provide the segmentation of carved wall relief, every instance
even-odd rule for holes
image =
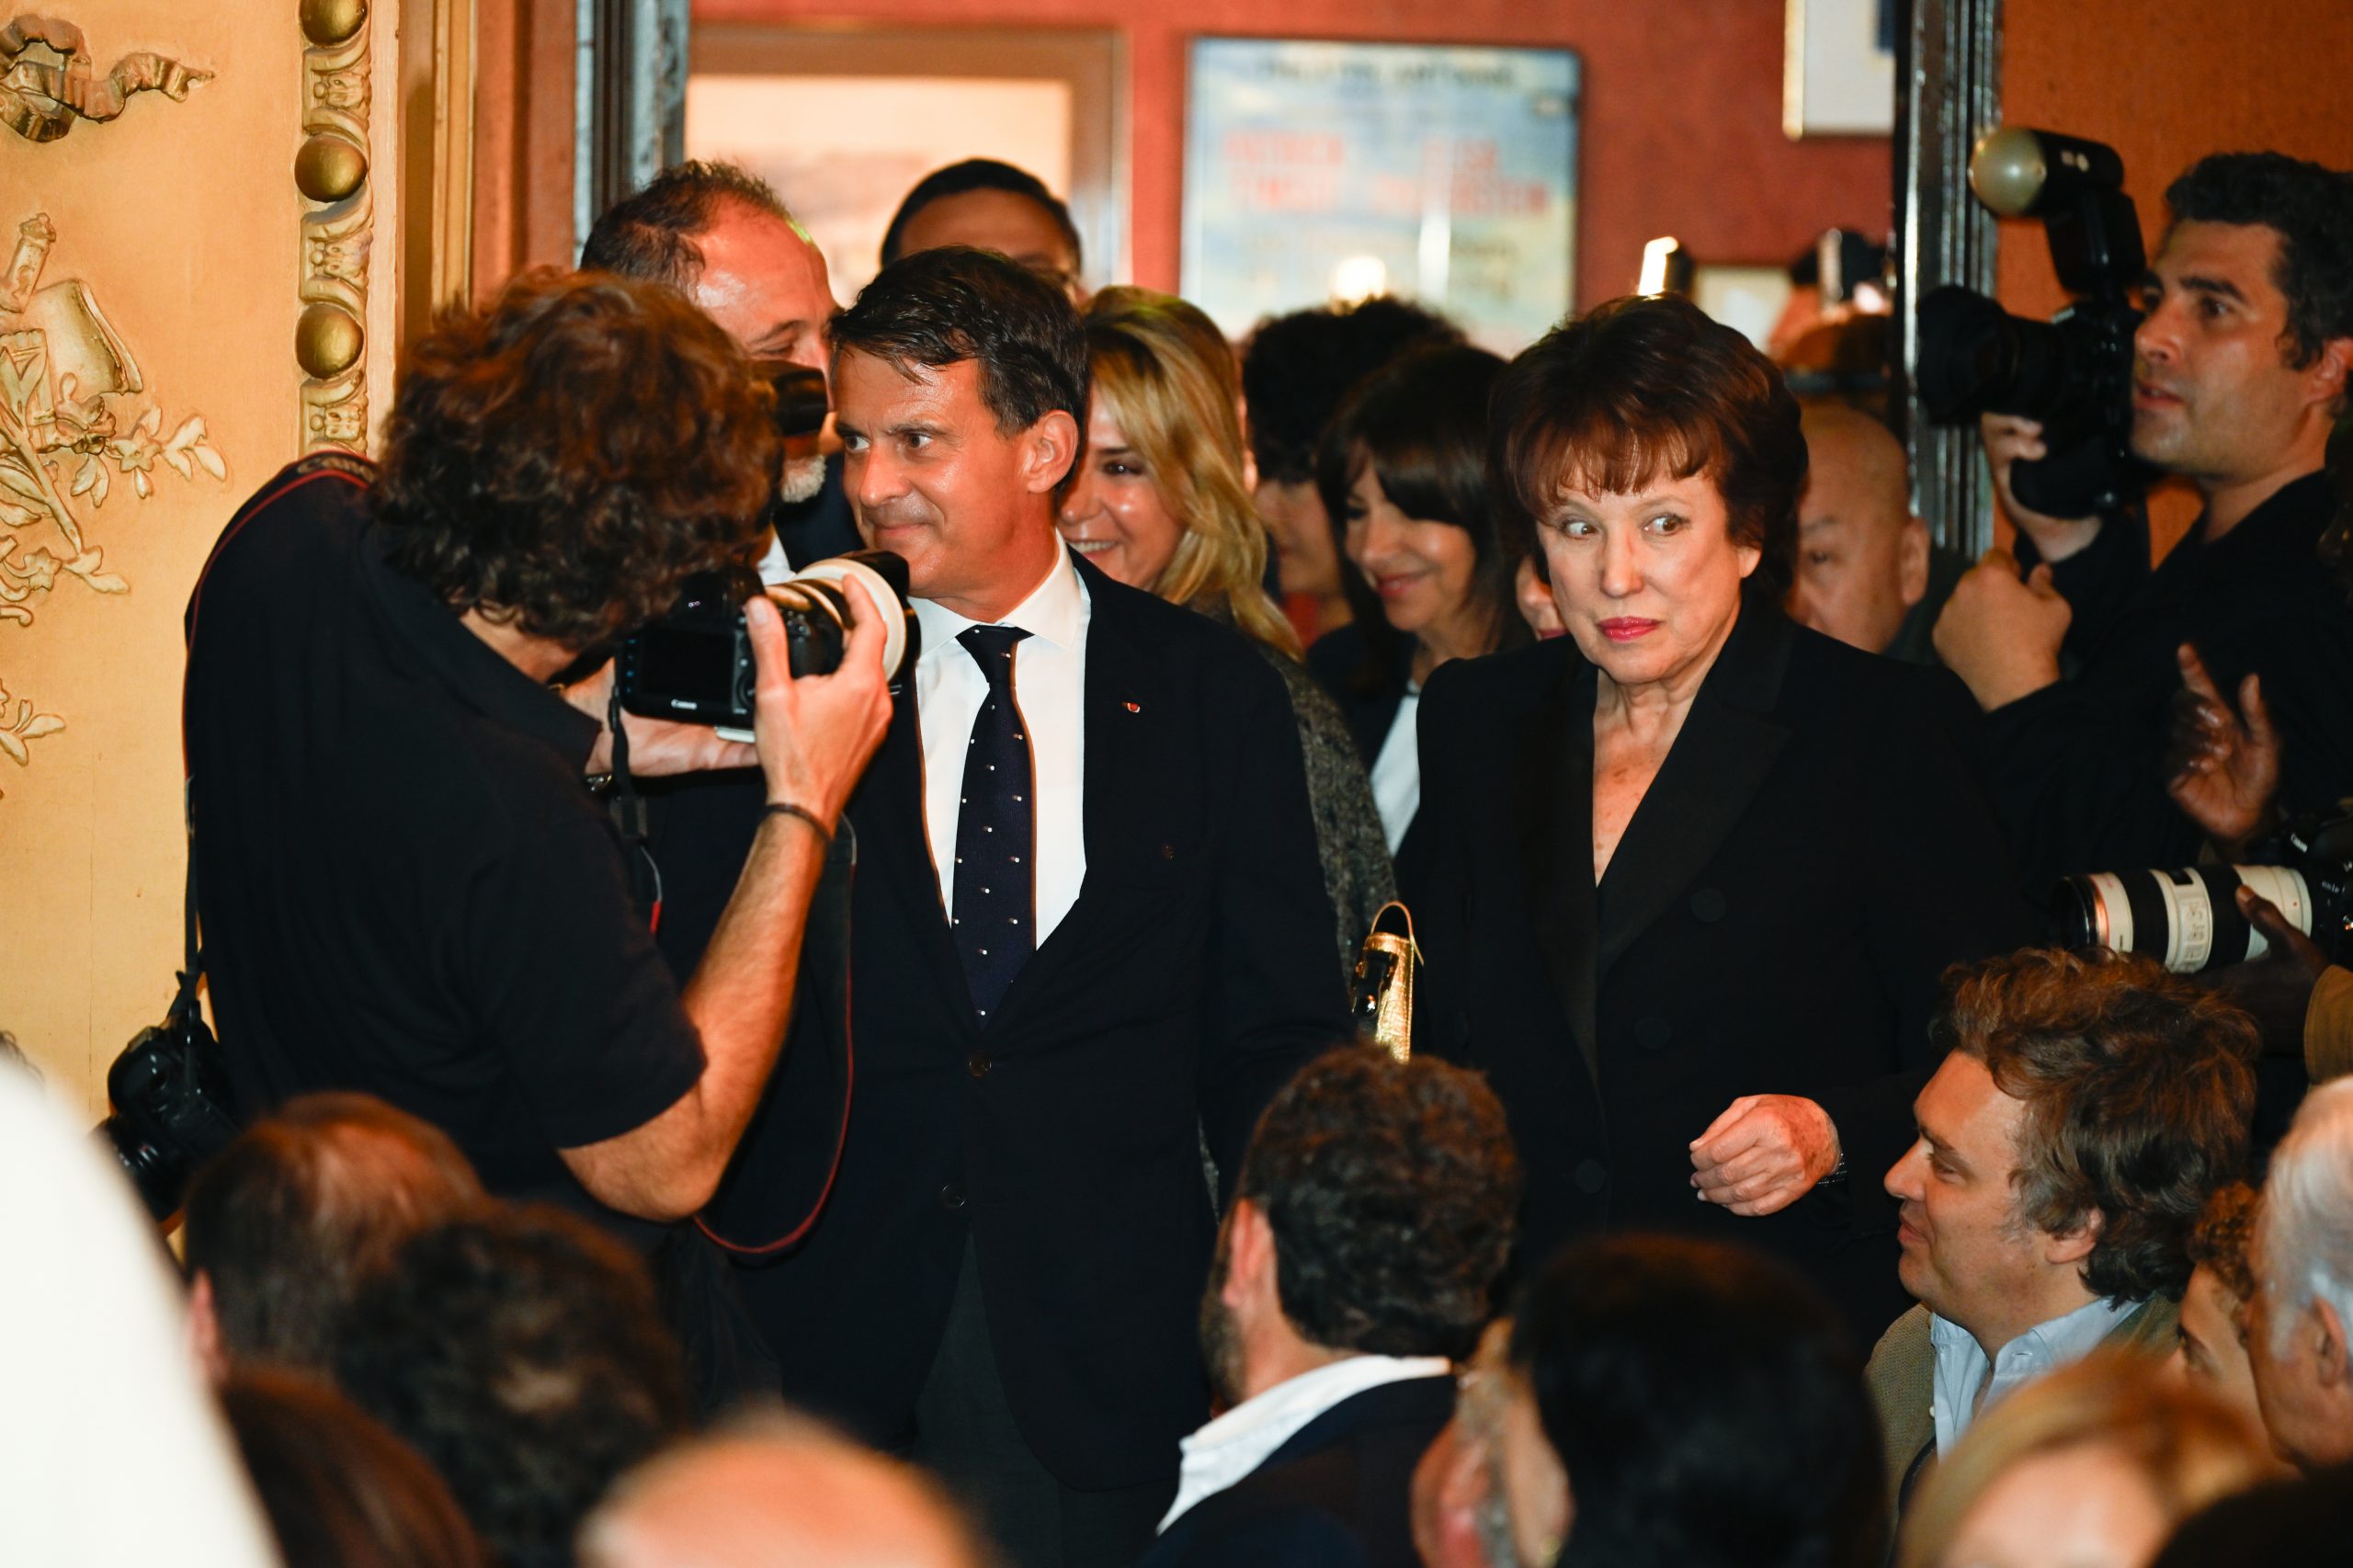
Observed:
[[[101,594],[126,594],[131,585],[104,567],[103,551],[92,536],[96,515],[122,479],[141,502],[153,494],[157,461],[189,481],[201,470],[215,481],[226,479],[226,464],[208,441],[203,418],[187,415],[165,436],[162,404],[141,397],[147,390],[134,356],[103,312],[95,290],[81,278],[43,281],[57,230],[46,213],[35,213],[19,223],[5,273],[0,273],[0,624],[31,625],[36,602],[50,594],[62,575]],[[0,737],[0,750],[23,764],[23,749]],[[0,730],[7,729],[10,716],[0,712]]]
[[[69,134],[77,119],[101,123],[119,117],[133,94],[154,90],[173,101],[183,101],[191,87],[210,79],[210,73],[194,70],[156,53],[140,52],[123,55],[103,77],[94,75],[80,28],[59,19],[24,15],[0,28],[0,123],[34,142],[52,142]]]
[[[301,391],[301,445],[304,454],[325,449],[364,449],[367,436],[366,332],[370,253],[374,238],[373,194],[369,164],[371,63],[367,0],[303,0],[300,17],[307,45],[304,56],[303,130],[306,137],[295,164],[295,183],[305,199],[320,204],[302,217],[302,312],[297,326],[296,357],[305,377]]]
[[[21,767],[29,765],[28,743],[63,729],[66,722],[59,715],[39,712],[31,699],[12,697],[4,685],[0,685],[0,751]]]

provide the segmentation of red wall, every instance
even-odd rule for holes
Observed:
[[[695,18],[710,22],[844,21],[908,25],[1045,26],[1122,28],[1129,48],[1133,257],[1138,283],[1173,290],[1178,268],[1186,40],[1199,33],[1574,48],[1583,56],[1576,283],[1580,306],[1631,290],[1645,239],[1672,233],[1702,262],[1783,262],[1833,223],[1883,233],[1890,221],[1890,157],[1885,140],[1842,138],[1790,142],[1779,129],[1784,0],[1290,0],[1279,7],[1256,0],[695,0]]]

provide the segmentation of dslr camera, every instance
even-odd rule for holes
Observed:
[[[188,987],[163,1023],[141,1030],[108,1071],[108,1093],[114,1110],[97,1130],[124,1167],[152,1217],[160,1224],[178,1210],[192,1173],[235,1137],[238,1131],[225,1063],[220,1047],[196,1007],[192,987]]]
[[[2177,973],[2191,973],[2262,958],[2270,945],[2235,906],[2235,889],[2245,884],[2272,903],[2335,960],[2343,960],[2353,946],[2353,815],[2302,818],[2280,834],[2277,865],[2202,866],[2169,871],[2103,872],[2063,878],[2056,904],[2062,940],[2067,945],[2145,953]]]
[[[636,715],[710,724],[727,739],[750,741],[756,674],[743,606],[763,592],[779,607],[787,634],[791,676],[822,675],[836,670],[852,620],[844,584],[857,580],[886,618],[884,663],[890,682],[898,682],[919,652],[919,631],[910,601],[908,573],[904,560],[883,551],[863,551],[816,562],[780,584],[765,586],[751,567],[738,565],[688,579],[676,604],[662,617],[623,641],[616,655],[616,677],[621,708]],[[812,435],[824,426],[829,408],[824,377],[813,369],[786,364],[769,369],[778,431],[786,437]]]
[[[2147,270],[2136,209],[2123,189],[2120,156],[2103,143],[2035,130],[2005,127],[1978,141],[1970,163],[1970,185],[1981,202],[1998,214],[2040,218],[2058,279],[2076,300],[2047,324],[2012,315],[1986,296],[1952,285],[1931,290],[1918,303],[1919,348],[1915,384],[1927,415],[1941,424],[1967,423],[1991,412],[2031,418],[2043,424],[2047,457],[2013,464],[2010,487],[2020,506],[2047,516],[2071,517],[2115,514],[2146,489],[2154,472],[2130,451],[2134,333],[2143,318],[2130,293]]]
[[[739,565],[690,578],[678,602],[668,613],[622,642],[615,658],[620,705],[631,713],[710,725],[727,739],[752,740],[756,669],[743,606],[764,592],[781,612],[793,676],[828,674],[838,667],[853,618],[845,585],[858,581],[884,618],[886,678],[895,685],[919,653],[919,628],[910,602],[908,571],[904,559],[885,551],[862,551],[816,562],[779,585],[764,585],[752,569]]]

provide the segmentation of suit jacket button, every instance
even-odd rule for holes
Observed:
[[[1723,919],[1728,910],[1728,902],[1724,894],[1717,889],[1710,887],[1696,890],[1689,900],[1689,907],[1694,917],[1702,923],[1712,924]]]
[[[1605,1167],[1597,1161],[1588,1158],[1579,1163],[1574,1174],[1575,1185],[1580,1191],[1589,1195],[1599,1193],[1607,1184],[1608,1176]]]
[[[967,1202],[966,1193],[959,1183],[950,1181],[943,1184],[939,1189],[938,1199],[943,1209],[952,1213],[963,1210]]]
[[[1636,1019],[1633,1029],[1634,1040],[1643,1050],[1657,1051],[1665,1049],[1672,1040],[1673,1027],[1669,1019],[1662,1016],[1651,1015]]]
[[[975,1051],[968,1058],[968,1071],[974,1079],[983,1078],[990,1071],[993,1064],[986,1052]]]

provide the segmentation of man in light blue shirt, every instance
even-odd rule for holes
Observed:
[[[1965,971],[1936,1028],[1949,1053],[1914,1104],[1920,1137],[1885,1178],[1900,1207],[1901,1279],[1919,1302],[1882,1336],[1867,1371],[1886,1441],[1887,1470],[1897,1512],[1923,1470],[1959,1441],[1984,1409],[2023,1384],[2106,1346],[2164,1355],[2173,1347],[2179,1296],[2190,1271],[2186,1238],[2207,1197],[2245,1165],[2258,1040],[2251,1019],[2224,1000],[2143,959],[2029,949]]]

